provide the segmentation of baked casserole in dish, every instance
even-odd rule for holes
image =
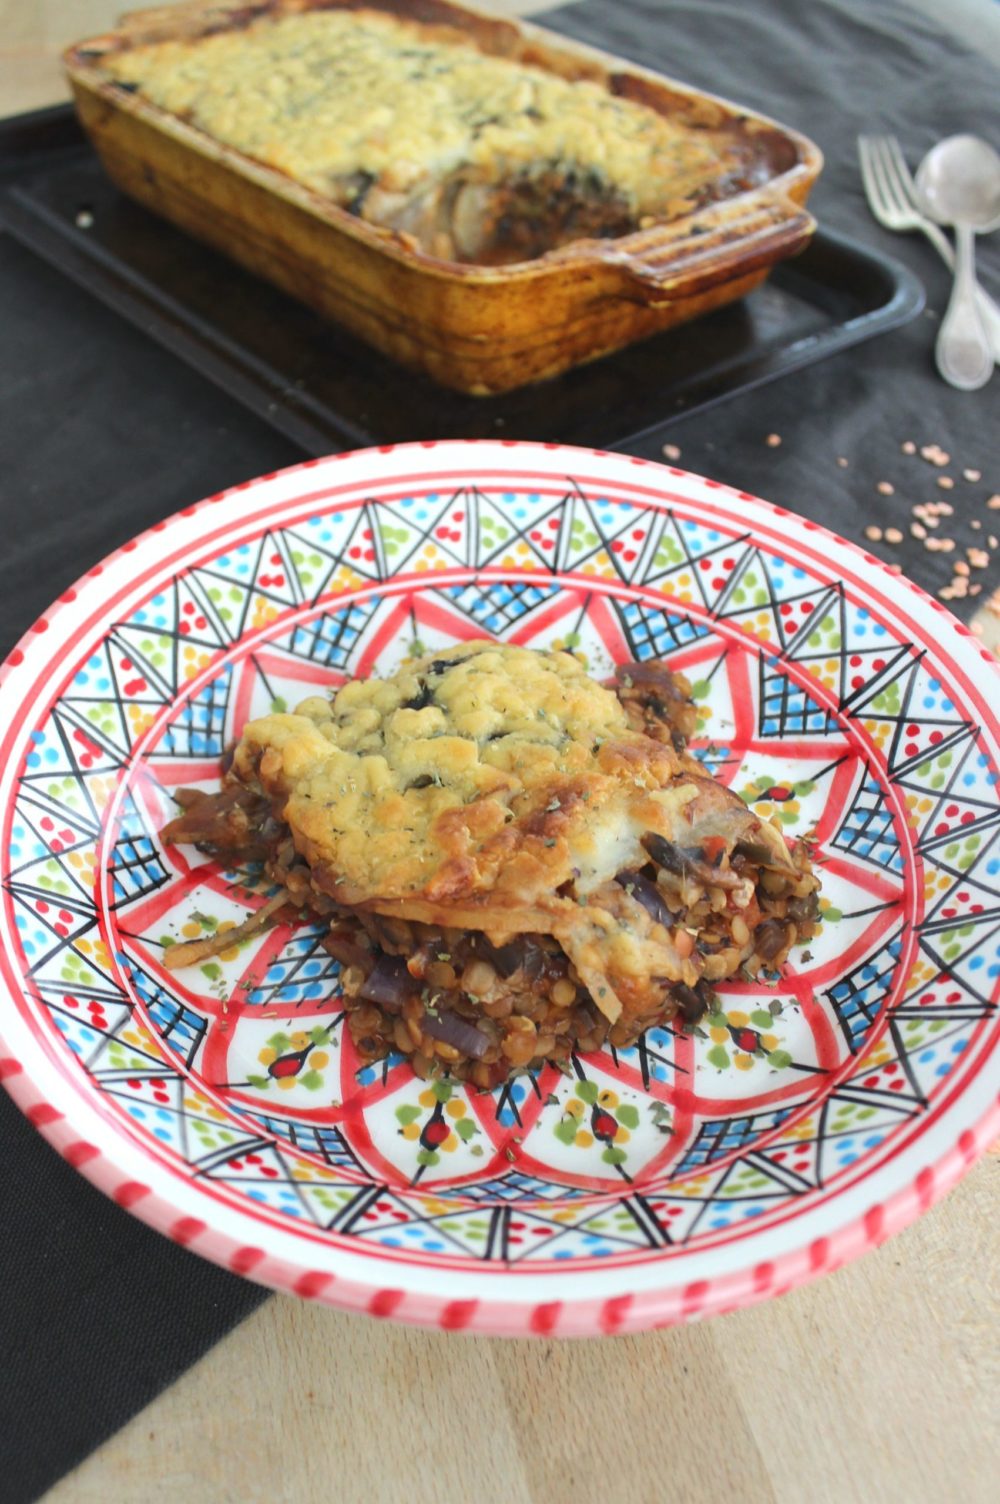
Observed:
[[[318,915],[327,925],[324,947],[341,962],[340,984],[349,1028],[364,1061],[399,1051],[422,1077],[443,1069],[488,1090],[515,1071],[602,1047],[628,1048],[647,1029],[677,1018],[690,1026],[714,1006],[714,982],[778,969],[794,944],[811,939],[818,919],[818,885],[805,844],[789,846],[778,827],[760,819],[685,750],[697,718],[687,682],[656,661],[622,665],[611,688],[593,680],[574,656],[477,640],[408,662],[392,678],[349,681],[330,695],[248,723],[232,752],[221,792],[179,790],[180,815],[162,832],[165,842],[191,843],[225,861],[259,862],[277,890],[247,923]],[[164,958],[171,969],[201,963],[212,950],[241,940],[239,929],[216,938],[169,946]]]
[[[774,262],[802,248],[814,226],[803,205],[822,161],[806,139],[732,105],[524,24],[502,21],[441,1],[268,0],[240,6],[194,4],[136,13],[113,32],[70,49],[65,58],[80,117],[112,178],[128,193],[346,326],[394,358],[461,390],[485,395],[535,381],[742,296],[760,281]]]

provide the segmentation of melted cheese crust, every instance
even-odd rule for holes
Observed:
[[[568,81],[545,70],[480,52],[453,28],[424,26],[377,11],[316,11],[259,18],[246,26],[192,39],[139,46],[105,58],[103,66],[115,79],[137,85],[144,96],[223,142],[342,203],[351,201],[360,174],[390,192],[409,192],[464,167],[478,168],[494,179],[552,166],[586,172],[623,193],[638,214],[687,198],[734,151],[709,130],[693,130],[635,102],[615,97],[593,81]]]
[[[320,888],[342,904],[429,923],[484,930],[498,945],[522,933],[552,933],[571,956],[602,1009],[613,1013],[624,990],[664,977],[694,982],[698,973],[677,954],[670,934],[614,883],[615,874],[648,861],[640,840],[650,830],[683,841],[709,781],[672,748],[630,729],[617,696],[590,679],[573,655],[474,641],[407,664],[389,679],[347,682],[330,700],[311,697],[292,714],[269,715],[246,725],[230,775],[269,794]]]
[[[591,680],[573,656],[475,641],[407,664],[391,678],[349,682],[330,701],[316,697],[302,703],[295,714],[271,715],[246,725],[234,764],[242,777],[258,778],[265,791],[284,800],[283,813],[309,862],[336,879],[336,895],[349,903],[413,897],[445,902],[468,901],[487,892],[503,893],[509,902],[536,903],[573,878],[586,892],[632,860],[645,861],[638,840],[660,808],[650,796],[680,771],[674,752],[631,731],[616,695]]]

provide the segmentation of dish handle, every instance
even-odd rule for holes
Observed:
[[[661,224],[628,237],[624,243],[594,242],[597,258],[619,269],[629,296],[652,308],[665,307],[679,299],[699,294],[793,255],[802,250],[816,229],[816,220],[805,208],[783,195],[754,196],[753,202],[740,209],[738,200],[728,201],[671,224]]]
[[[64,64],[75,66],[92,61],[104,54],[125,50],[129,46],[196,38],[209,31],[223,28],[248,15],[254,9],[243,0],[179,0],[179,3],[155,5],[127,11],[119,19],[114,31],[68,47],[63,54]]]

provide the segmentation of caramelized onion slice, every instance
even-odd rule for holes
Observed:
[[[730,869],[717,868],[707,861],[701,848],[697,846],[681,846],[654,832],[648,832],[640,842],[658,867],[669,873],[682,879],[698,883],[706,887],[737,888],[740,884],[741,878]]]
[[[404,957],[382,954],[357,994],[361,999],[375,1003],[391,1012],[398,1012],[407,998],[419,990],[419,982],[409,973]]]
[[[443,1010],[437,1013],[426,1013],[421,1023],[422,1030],[433,1038],[450,1045],[463,1054],[476,1059],[483,1059],[492,1042],[480,1029],[452,1011]]]
[[[503,978],[508,979],[519,971],[523,971],[528,980],[536,980],[544,968],[546,954],[534,939],[529,936],[521,936],[502,946],[489,946],[488,958]]]
[[[269,923],[282,907],[290,903],[289,895],[285,891],[281,891],[238,926],[224,931],[218,931],[207,937],[189,942],[174,944],[165,950],[163,960],[168,970],[175,970],[197,964],[241,942]]]
[[[622,888],[642,906],[654,921],[669,929],[676,921],[676,917],[670,910],[658,886],[638,870],[625,870],[618,873],[615,880]]]

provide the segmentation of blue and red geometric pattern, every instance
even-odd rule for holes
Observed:
[[[1000,974],[1000,825],[995,768],[966,700],[928,656],[831,571],[686,504],[637,497],[583,472],[559,484],[428,481],[348,502],[322,500],[185,560],[153,582],[141,605],[96,629],[67,662],[62,685],[22,749],[2,879],[31,1007],[127,1132],[225,1200],[281,1224],[447,1266],[627,1262],[643,1252],[719,1244],[752,1219],[765,1226],[881,1162],[942,1091],[994,1015]],[[481,1095],[452,1082],[420,1083],[399,1058],[363,1068],[343,1027],[336,968],[315,926],[273,929],[186,972],[168,971],[164,952],[177,941],[231,928],[268,899],[267,883],[255,869],[225,871],[192,849],[163,848],[158,836],[179,786],[216,786],[220,755],[248,718],[364,674],[390,672],[406,657],[479,636],[573,652],[600,679],[621,659],[662,658],[691,679],[699,709],[698,755],[759,813],[813,845],[824,888],[821,930],[775,982],[727,984],[717,1010],[691,1032],[653,1031],[633,1049],[587,1056]]]

